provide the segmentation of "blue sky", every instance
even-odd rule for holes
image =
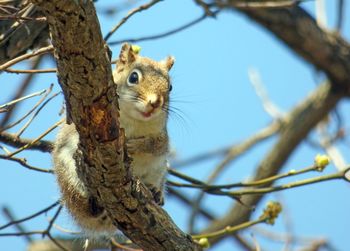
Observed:
[[[239,13],[227,11],[220,13],[216,19],[208,19],[187,30],[159,40],[138,43],[142,48],[141,54],[158,60],[170,55],[176,56],[176,63],[171,73],[173,81],[173,105],[181,111],[180,116],[170,115],[169,128],[172,145],[177,159],[185,159],[194,155],[234,144],[243,140],[271,122],[271,118],[264,110],[248,79],[248,69],[254,68],[258,71],[272,101],[283,111],[287,111],[304,98],[323,80],[323,76],[278,41],[269,33]],[[293,233],[298,236],[315,237],[326,237],[339,250],[348,250],[348,228],[350,220],[346,213],[350,211],[349,193],[349,186],[343,182],[334,181],[286,191],[267,196],[265,200],[276,199],[282,202],[292,223]],[[11,208],[17,217],[24,217],[47,206],[59,197],[55,180],[50,175],[29,171],[11,162],[0,160],[0,206],[7,205]],[[156,5],[151,9],[137,14],[118,30],[109,41],[156,34],[179,26],[202,15],[202,10],[190,1],[167,0]],[[222,183],[240,181],[249,178],[259,162],[269,150],[275,139],[273,138],[261,144],[229,166],[218,182]],[[49,103],[25,134],[26,137],[36,137],[58,120],[63,97],[61,96]],[[317,151],[303,144],[293,154],[283,170],[300,169],[311,164]],[[187,228],[189,209],[173,199],[168,199],[165,208],[183,230]],[[205,179],[219,162],[221,158],[215,158],[209,161],[182,168],[181,171],[198,178]],[[0,104],[5,103],[18,85],[23,76],[3,74],[0,76],[2,87],[0,98]],[[232,203],[228,198],[212,196],[207,196],[203,204],[218,217],[224,214]],[[36,77],[29,93],[47,88],[51,83],[55,83],[54,92],[60,91],[54,74],[44,74]],[[31,164],[43,167],[51,167],[50,155],[33,152],[26,152],[20,156],[26,157]],[[0,246],[2,250],[25,250],[26,244],[22,238],[0,238]],[[282,250],[283,244],[269,242],[254,231],[249,230],[244,233],[252,242],[251,232],[265,250]],[[123,12],[113,18],[99,15],[103,34],[107,33],[126,13]],[[42,229],[52,213],[25,224],[28,230]],[[285,221],[281,216],[274,226],[258,226],[274,232],[285,232]],[[344,123],[350,124],[349,101],[342,101],[339,108],[344,115]],[[227,240],[211,249],[218,251],[231,249],[233,240]],[[74,228],[70,218],[63,214],[58,223],[65,228]],[[327,0],[327,5],[332,26],[335,10],[333,5],[335,1]],[[349,163],[349,141],[346,145],[339,145]],[[36,100],[26,101],[19,113],[23,114]],[[109,1],[100,0],[97,4],[98,11],[110,5]],[[346,38],[349,38],[349,21],[347,18],[344,29]],[[302,6],[313,12],[314,3],[310,1]],[[41,68],[55,67],[53,62],[46,60]],[[113,58],[117,57],[120,46],[112,46]],[[206,226],[207,222],[200,218],[196,227],[200,228]],[[262,209],[260,205],[252,217],[258,217]],[[21,69],[28,67],[28,63],[21,63],[17,67]],[[331,165],[325,172],[330,173],[337,170]],[[191,196],[196,194],[191,190],[181,190]],[[5,218],[0,214],[0,225],[6,222]],[[55,133],[51,133],[48,138],[53,140]]]

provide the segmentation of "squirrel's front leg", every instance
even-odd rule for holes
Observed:
[[[155,156],[159,156],[165,154],[167,154],[168,150],[168,136],[165,134],[160,134],[156,136],[150,136],[135,138],[131,138],[127,139],[126,146],[127,144],[128,153],[131,155],[137,153],[147,153],[152,154]]]
[[[137,155],[140,153],[145,153],[153,155],[156,158],[160,157],[163,155],[167,155],[168,151],[168,138],[165,133],[154,136],[148,136],[136,138],[128,138],[126,142],[128,153],[132,157],[143,158]],[[137,169],[135,170],[135,174],[140,176],[140,177],[150,190],[153,196],[156,203],[160,205],[164,205],[164,188],[165,176],[167,165],[165,162],[163,166],[162,164],[158,167],[151,167],[156,169],[152,170],[145,175],[145,174],[138,173]],[[153,164],[160,165],[156,160]]]

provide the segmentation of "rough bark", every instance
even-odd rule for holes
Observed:
[[[175,225],[165,211],[155,203],[149,191],[143,183],[131,176],[129,169],[129,160],[124,151],[124,132],[119,127],[117,97],[111,71],[109,51],[102,38],[93,3],[89,1],[55,0],[50,1],[42,0],[31,0],[38,5],[44,13],[49,25],[57,63],[58,76],[67,104],[67,119],[75,124],[80,136],[80,143],[77,158],[77,164],[80,170],[79,174],[92,195],[96,198],[99,204],[105,208],[117,227],[135,243],[145,250],[200,250],[199,246],[195,243]]]

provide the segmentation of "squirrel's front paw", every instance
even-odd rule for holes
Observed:
[[[144,149],[145,142],[145,138],[143,137],[139,137],[141,138],[137,138],[127,139],[126,144],[128,153],[132,155],[132,154],[140,152],[142,152],[143,147]]]
[[[161,206],[165,205],[164,204],[164,196],[163,191],[156,187],[150,187],[150,190],[156,203]]]

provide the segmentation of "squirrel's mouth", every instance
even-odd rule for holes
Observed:
[[[143,117],[148,119],[149,118],[154,114],[156,109],[154,108],[150,109],[152,110],[146,111],[140,111],[139,109],[139,112],[142,116]]]
[[[153,112],[153,109],[152,111],[146,112],[139,112],[141,113],[143,117],[147,118],[151,117],[151,116]]]

